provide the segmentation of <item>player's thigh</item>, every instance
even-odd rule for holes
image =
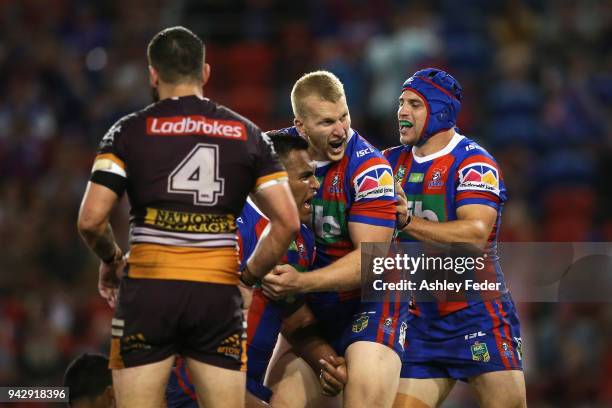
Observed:
[[[344,407],[391,407],[398,387],[401,365],[400,358],[394,350],[382,344],[369,341],[358,341],[350,345],[347,349],[345,355],[348,371],[348,382],[344,390]]]
[[[240,408],[244,407],[245,403],[246,375],[244,371],[224,368],[201,362],[192,358],[187,357],[186,361],[195,387],[199,402],[206,407],[215,408],[217,407]]]
[[[427,379],[407,378],[400,378],[399,385],[393,408],[434,408],[439,406],[446,398],[457,381],[450,378],[431,378]]]
[[[274,364],[270,366],[269,371],[267,384],[273,392],[270,402],[271,407],[303,408],[301,407],[324,408],[340,408],[342,404],[341,396],[329,397],[322,395],[317,376],[310,367],[303,359],[299,358],[291,351],[287,351],[276,360]]]
[[[266,402],[257,397],[247,390],[246,392],[245,399],[245,408],[266,408],[270,407],[269,403]]]
[[[486,373],[470,378],[469,383],[476,393],[480,406],[484,408],[521,408],[526,407],[526,393],[524,375],[522,370],[506,370]]]
[[[174,360],[174,355],[161,361],[129,368],[113,369],[112,373],[114,392],[118,408],[127,407],[141,407],[145,408],[149,407],[158,408],[164,403],[166,385],[171,371]]]

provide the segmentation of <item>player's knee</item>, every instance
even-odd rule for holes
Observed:
[[[509,390],[508,389],[501,395],[497,392],[491,393],[483,398],[480,398],[482,407],[489,408],[527,408],[525,391],[517,387],[517,388]]]
[[[520,390],[515,390],[515,392],[510,393],[506,395],[502,402],[494,406],[502,408],[526,408],[526,397],[524,393]]]
[[[345,390],[344,396],[345,406],[350,407],[390,407],[393,402],[397,388],[397,381],[393,385],[393,380],[389,383],[384,376],[376,377],[363,372],[362,375],[349,375],[349,380]]]

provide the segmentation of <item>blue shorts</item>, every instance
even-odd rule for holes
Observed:
[[[188,373],[184,361],[181,357],[177,357],[176,361],[171,373],[166,390],[166,399],[168,408],[198,408],[196,392]]]
[[[247,331],[247,390],[252,394],[261,400],[269,402],[272,394],[271,390],[264,385],[264,377],[281,329],[283,319],[286,313],[284,308],[265,297],[260,289],[254,289],[253,294],[252,303],[249,309]]]
[[[404,340],[407,331],[408,303],[399,301],[373,302],[363,302],[358,298],[333,303],[317,302],[307,302],[320,325],[325,339],[334,349],[338,355],[343,355],[350,344],[359,341],[368,341],[383,344],[392,349],[401,357],[404,351]]]
[[[508,294],[497,299],[472,305],[443,317],[425,317],[411,314],[408,320],[408,328],[406,336],[406,347],[402,361],[401,378],[450,378],[463,380],[488,372],[508,370],[522,370],[522,342],[519,322],[514,303]]]

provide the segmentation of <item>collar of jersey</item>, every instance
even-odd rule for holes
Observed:
[[[330,164],[332,162],[330,161],[320,161],[314,160],[317,169],[318,168],[324,167]],[[348,151],[348,146],[353,137],[356,132],[351,128],[349,128],[349,135],[347,139],[347,149]],[[345,149],[345,154],[347,154],[347,152]]]
[[[455,134],[446,146],[442,149],[436,152],[426,156],[417,156],[415,153],[416,148],[414,145],[412,148],[412,152],[414,161],[418,163],[422,163],[433,160],[448,154],[453,150],[464,137],[464,136],[457,133]]]
[[[174,101],[179,100],[183,98],[187,98],[192,97],[202,100],[208,100],[208,98],[199,96],[194,94],[190,95],[185,95],[180,97],[178,96],[174,96],[167,99],[176,100]]]

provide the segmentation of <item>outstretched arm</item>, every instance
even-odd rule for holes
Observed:
[[[352,240],[355,244],[355,249],[340,259],[325,267],[304,273],[299,273],[292,267],[288,265],[278,265],[273,272],[264,278],[264,290],[266,294],[274,298],[300,292],[337,291],[350,290],[359,288],[361,284],[361,242],[390,242],[393,232],[391,228],[353,222],[349,224],[349,232]]]

